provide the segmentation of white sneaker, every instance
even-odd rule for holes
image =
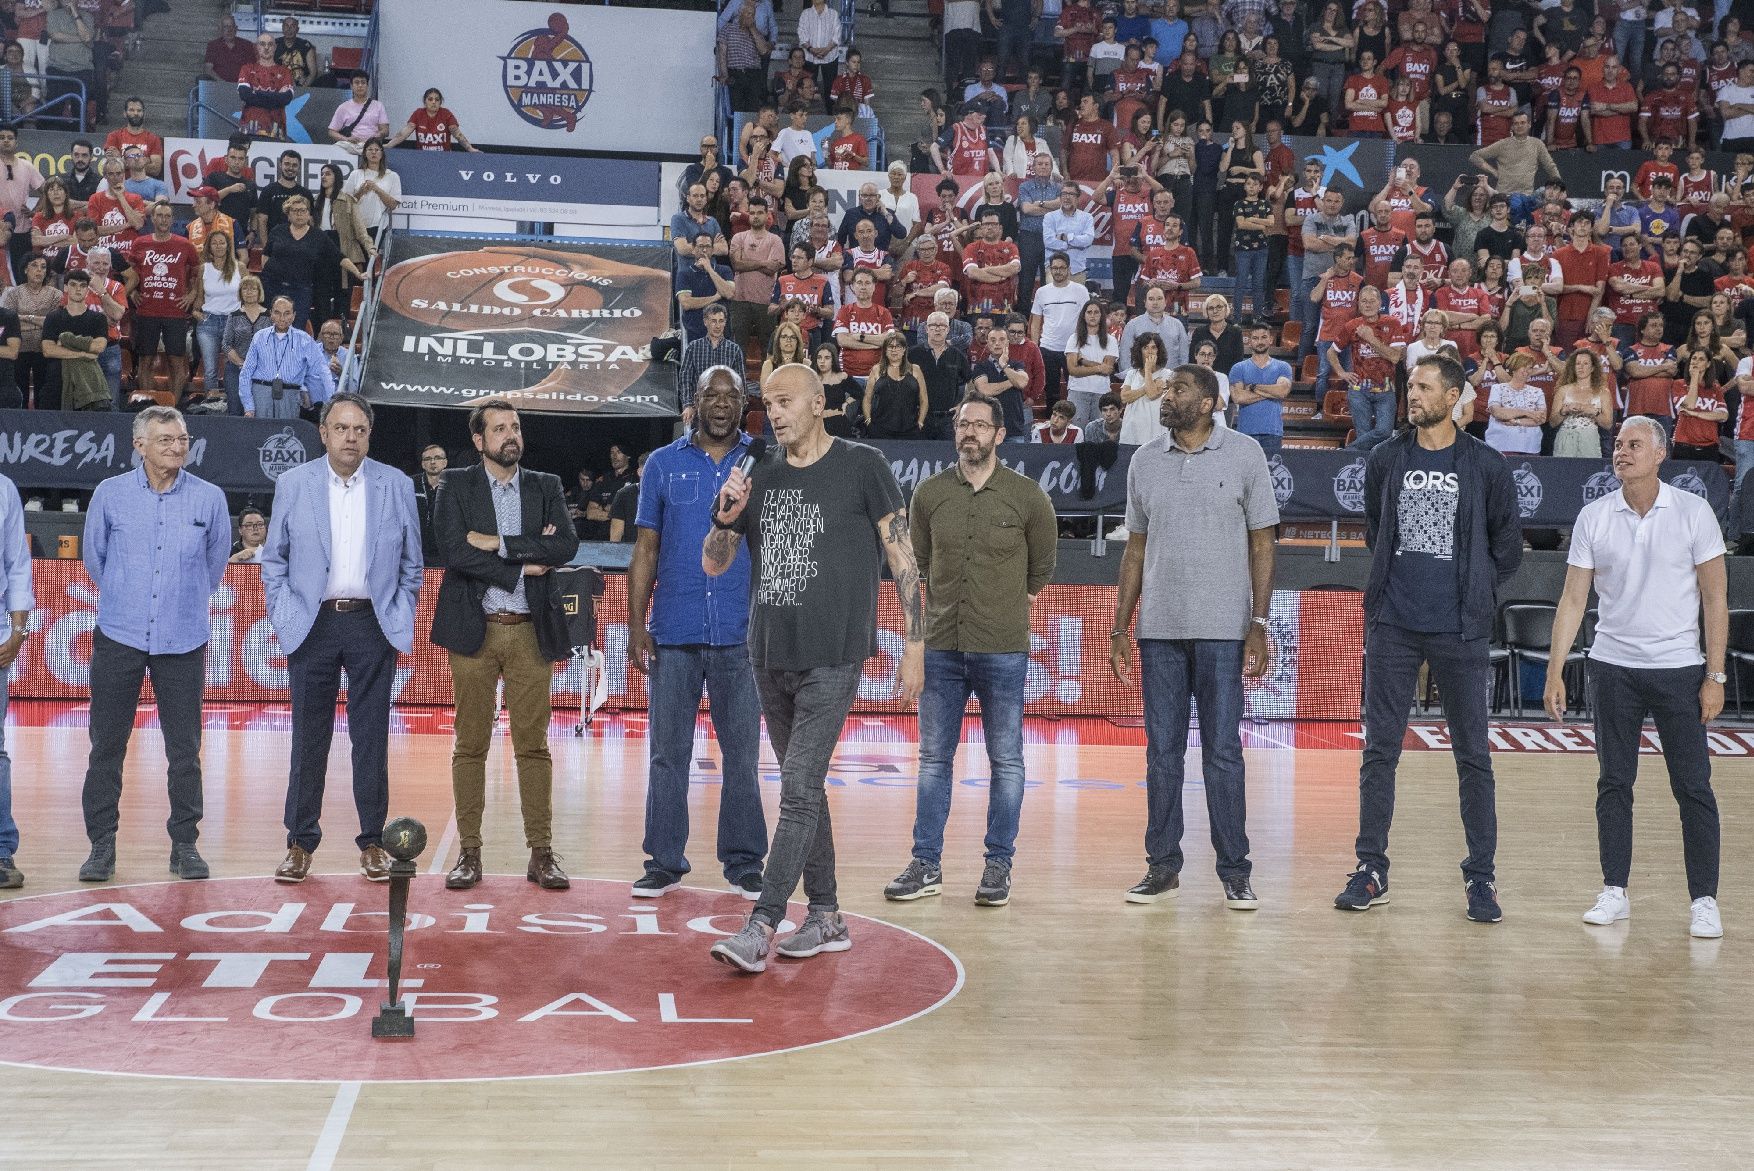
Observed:
[[[1722,938],[1723,932],[1720,914],[1715,898],[1710,895],[1692,900],[1690,934],[1693,938],[1712,939]]]
[[[1125,543],[1129,537],[1129,531],[1123,523],[1106,534],[1106,540]]]
[[[61,501],[61,509],[63,513],[74,513],[79,511],[79,504],[76,499],[68,498]]]
[[[38,512],[43,511],[44,503],[42,499],[38,497],[31,497],[26,502],[24,506],[26,511]]]
[[[1604,888],[1593,906],[1582,915],[1583,922],[1594,925],[1605,925],[1630,918],[1630,904],[1624,888],[1608,886]]]

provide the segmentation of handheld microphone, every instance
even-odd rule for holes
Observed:
[[[757,436],[752,439],[748,449],[736,466],[736,470],[742,473],[746,478],[751,475],[755,466],[766,454],[769,443],[765,436]],[[723,488],[721,491],[715,510],[718,517],[723,518],[728,510],[728,502]]]

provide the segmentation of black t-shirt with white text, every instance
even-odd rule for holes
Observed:
[[[753,471],[750,501],[736,524],[748,537],[753,562],[749,648],[753,665],[770,669],[797,671],[859,663],[876,653],[876,607],[884,557],[876,522],[905,508],[905,500],[889,464],[876,448],[835,438],[826,454],[808,467],[790,466],[783,449],[772,451]]]
[[[1397,506],[1396,548],[1390,561],[1382,619],[1405,629],[1433,633],[1460,631],[1460,587],[1455,552],[1458,482],[1455,442],[1438,451],[1429,451],[1416,442],[1409,445]]]

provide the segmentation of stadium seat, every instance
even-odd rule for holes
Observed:
[[[1346,390],[1330,389],[1323,398],[1321,411],[1327,421],[1337,424],[1351,425],[1351,418]]]
[[[1319,358],[1317,354],[1312,353],[1305,356],[1301,368],[1300,381],[1307,382],[1315,381],[1319,372]]]
[[[1296,349],[1301,339],[1303,327],[1301,322],[1293,320],[1287,320],[1282,327],[1280,335],[1280,347],[1287,349]]]

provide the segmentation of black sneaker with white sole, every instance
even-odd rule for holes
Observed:
[[[1228,908],[1249,911],[1259,909],[1259,900],[1251,886],[1249,878],[1245,876],[1233,876],[1222,880],[1225,903]]]
[[[1165,865],[1150,865],[1145,877],[1125,894],[1125,901],[1137,904],[1147,904],[1174,897],[1179,893],[1179,874]]]
[[[731,882],[731,890],[746,900],[755,901],[759,899],[763,888],[763,874],[757,870],[740,876]]]
[[[677,888],[681,885],[680,879],[666,875],[649,873],[649,871],[631,885],[631,896],[638,898],[655,898],[660,897]]]
[[[1496,923],[1502,920],[1502,911],[1496,897],[1495,883],[1483,880],[1469,880],[1466,884],[1467,906],[1466,916],[1472,921],[1482,923]]]
[[[900,875],[884,888],[884,897],[890,901],[912,901],[923,897],[940,895],[942,888],[941,867],[937,864],[914,858]]]

